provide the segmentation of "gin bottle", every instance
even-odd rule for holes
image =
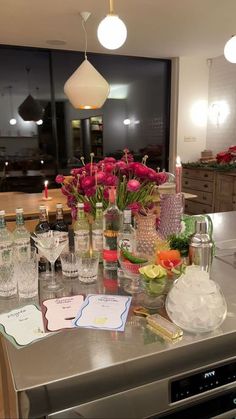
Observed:
[[[94,251],[98,252],[100,256],[98,260],[102,261],[103,251],[103,206],[101,202],[97,202],[99,203],[96,203],[96,212],[95,219],[92,225],[92,247]]]
[[[134,252],[135,250],[135,237],[136,235],[135,230],[131,224],[132,216],[131,210],[127,209],[125,209],[123,213],[123,224],[118,234],[118,252],[119,254],[122,247],[130,252]]]
[[[35,228],[35,232],[38,234],[48,232],[50,229],[50,225],[48,221],[46,206],[44,205],[40,205],[39,210],[39,221]]]
[[[19,258],[26,256],[30,254],[30,234],[28,230],[26,229],[24,219],[23,208],[17,208],[16,211],[16,226],[13,232],[13,236],[15,249],[16,253]]]
[[[59,238],[59,242],[61,242],[67,240],[68,244],[63,248],[63,252],[65,252],[69,251],[69,239],[68,226],[64,219],[63,209],[63,205],[61,203],[57,203],[56,206],[56,220],[54,224],[52,226],[52,230],[54,230],[54,236]],[[58,258],[55,263],[55,269],[57,270],[61,268],[61,263],[60,258]]]
[[[5,219],[5,211],[0,209],[0,296],[5,297],[9,297],[15,295],[17,292],[17,284],[16,277],[14,274],[14,255],[13,251],[14,247],[13,242],[13,236],[11,232],[7,229]]]
[[[121,217],[121,213],[116,204],[116,191],[113,186],[109,191],[109,203],[108,208],[104,211],[103,222],[103,261],[104,269],[113,271],[117,271],[118,264],[117,245],[117,239],[118,233],[120,229]]]
[[[75,223],[74,224],[74,245],[75,251],[81,252],[85,252],[89,251],[90,235],[89,223],[88,222],[85,215],[84,208],[84,204],[82,203],[78,203],[77,206],[78,211],[77,212],[77,219]]]

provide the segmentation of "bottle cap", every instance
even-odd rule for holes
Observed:
[[[196,220],[195,225],[195,232],[201,234],[206,234],[207,232],[207,225],[206,221],[202,220]]]
[[[62,209],[63,205],[62,203],[57,203],[56,206],[57,209]]]
[[[40,212],[42,210],[46,210],[46,206],[44,205],[40,205],[39,208]]]
[[[23,208],[16,208],[15,212],[17,213],[15,214],[22,214],[23,212]]]
[[[84,209],[84,203],[78,203],[77,206],[77,208],[82,209]]]
[[[0,210],[0,216],[4,216],[5,214],[5,210]]]
[[[110,203],[115,203],[116,197],[116,190],[114,186],[110,188],[109,191],[109,199]]]
[[[103,206],[102,202],[97,202],[96,204],[96,208],[102,208]]]
[[[123,211],[124,223],[129,223],[130,225],[132,218],[132,214],[130,209],[126,209]]]

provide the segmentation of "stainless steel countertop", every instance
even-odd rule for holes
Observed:
[[[148,331],[145,320],[132,315],[131,310],[124,332],[115,332],[84,329],[75,329],[60,332],[46,339],[21,349],[17,349],[9,342],[5,341],[9,363],[17,392],[26,392],[30,404],[31,414],[39,415],[58,410],[94,399],[138,386],[171,375],[176,374],[214,362],[235,356],[236,330],[236,275],[233,267],[215,259],[213,264],[211,277],[219,283],[226,298],[228,309],[227,317],[221,327],[212,333],[197,335],[185,333],[182,340],[174,344],[166,341]],[[236,212],[211,214],[214,225],[214,237],[216,241],[236,238]],[[68,280],[64,291],[59,292],[56,296],[71,295],[79,293],[104,292],[104,285],[102,280],[97,284],[90,286],[84,286],[75,281]],[[15,301],[0,302],[0,311],[5,311],[15,306]],[[42,294],[42,298],[53,298],[54,294]]]

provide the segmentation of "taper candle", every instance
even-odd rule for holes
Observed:
[[[181,193],[182,189],[182,167],[181,160],[179,156],[177,156],[176,160],[175,173],[176,191],[176,193]]]
[[[44,183],[44,198],[47,199],[48,199],[48,183],[47,179]]]

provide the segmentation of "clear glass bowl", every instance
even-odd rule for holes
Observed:
[[[151,279],[147,280],[144,276],[141,276],[141,283],[143,290],[142,304],[145,308],[152,309],[156,309],[162,307],[164,304],[166,295],[166,289],[168,282],[168,278],[166,277],[161,278],[157,279]]]
[[[141,276],[139,272],[140,268],[149,264],[149,262],[135,264],[130,262],[130,261],[119,259],[119,262],[122,270],[124,274],[127,279],[126,284],[124,287],[124,289],[127,293],[132,294],[139,293],[143,291],[143,289],[141,283]]]
[[[186,278],[183,276],[176,280],[167,296],[165,305],[167,313],[171,320],[177,325],[188,332],[199,333],[209,332],[214,330],[222,324],[227,314],[227,307],[225,299],[221,290],[218,284],[212,280],[208,279]]]

